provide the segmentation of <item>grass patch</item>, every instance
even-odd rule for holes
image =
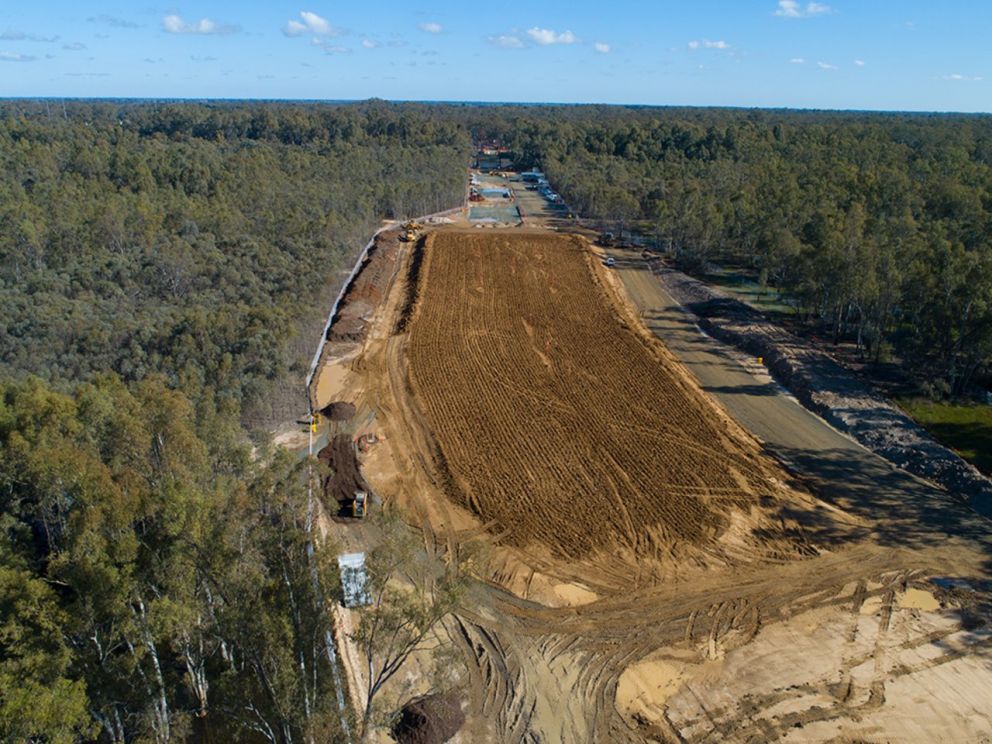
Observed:
[[[964,459],[972,463],[985,474],[992,474],[992,406],[975,404],[967,405],[940,403],[917,399],[899,399],[898,404],[939,441],[958,452]]]
[[[727,292],[739,300],[766,314],[792,316],[795,312],[794,308],[784,302],[776,289],[769,287],[762,287],[757,280],[757,273],[750,270],[734,267],[719,267],[707,272],[704,278],[706,282]]]

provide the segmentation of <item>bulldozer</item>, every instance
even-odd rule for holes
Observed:
[[[367,509],[368,495],[366,491],[356,491],[354,497],[352,504],[352,517],[360,519],[365,518]]]
[[[401,239],[405,242],[414,242],[419,238],[419,234],[423,227],[421,224],[415,221],[411,221],[402,225]]]

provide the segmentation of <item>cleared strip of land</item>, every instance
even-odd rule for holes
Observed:
[[[684,546],[726,543],[725,535],[733,524],[735,546],[754,548],[772,534],[757,530],[763,514],[793,493],[781,484],[787,477],[696,385],[669,353],[620,308],[597,262],[580,239],[534,233],[509,234],[438,232],[426,240],[417,277],[417,300],[408,324],[411,385],[438,446],[438,464],[446,475],[449,495],[488,522],[513,546],[544,545],[563,558],[620,548],[641,555],[665,555]]]

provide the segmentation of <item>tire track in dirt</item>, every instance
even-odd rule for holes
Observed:
[[[561,532],[559,523],[534,526],[550,505],[531,499],[526,510],[516,501],[477,526],[475,534],[516,547],[508,552],[533,569],[523,582],[526,598],[536,571],[560,581],[574,581],[601,594],[599,602],[572,608],[545,607],[487,584],[478,584],[451,634],[470,666],[465,689],[480,727],[477,740],[515,742],[761,741],[779,739],[795,726],[867,716],[871,689],[933,665],[937,667],[967,653],[950,647],[941,658],[897,660],[899,651],[946,639],[948,630],[901,642],[884,640],[885,663],[876,666],[877,641],[867,616],[860,632],[847,623],[869,600],[881,618],[881,598],[894,573],[940,564],[933,550],[898,551],[867,543],[868,520],[850,520],[837,508],[814,527],[830,535],[829,551],[821,551],[805,532],[803,519],[758,519],[751,509],[741,528],[730,517],[698,532],[699,543],[665,522],[665,506],[654,505],[657,523],[644,524],[644,510],[629,512],[637,530],[618,512],[613,521],[590,520],[613,533],[603,546],[564,561],[546,549],[549,535]],[[612,308],[611,323],[623,333],[637,331],[605,295],[595,268],[587,266],[593,290],[581,306],[538,313],[539,305],[503,307],[483,244],[470,255],[471,273],[456,292],[475,294],[476,305],[452,320],[451,333],[464,341],[463,374],[484,406],[540,407],[552,420],[548,428],[527,437],[523,479],[570,479],[605,502],[620,489],[639,490],[652,472],[650,462],[615,472],[621,456],[613,455],[577,476],[570,464],[596,454],[597,444],[555,438],[579,419],[584,428],[609,433],[620,453],[653,454],[674,450],[675,463],[711,460],[712,467],[728,471],[725,450],[744,452],[741,480],[700,483],[694,471],[664,482],[664,492],[733,514],[722,495],[752,488],[755,499],[781,498],[774,489],[762,491],[747,476],[763,472],[763,457],[730,425],[721,436],[698,437],[699,424],[686,415],[684,382],[677,373],[671,390],[653,390],[621,369],[614,383],[637,393],[617,400],[594,397],[603,387],[595,364],[567,349],[581,340],[555,330],[585,313],[592,297]],[[833,674],[784,689],[749,690],[720,705],[700,703],[699,719],[687,722],[667,713],[653,728],[632,720],[616,709],[617,682],[626,667],[659,653],[674,663],[723,664],[760,645],[765,634],[804,612],[834,611],[840,619],[839,636],[857,641],[842,658],[860,676],[844,692],[839,660]],[[427,532],[435,529],[443,506],[468,505],[478,517],[489,513],[488,493],[449,465],[450,454],[410,370],[410,348],[424,309],[431,268],[428,244],[420,280],[424,282],[406,332],[389,338],[386,357],[368,367],[393,393],[385,394],[414,445],[409,463],[448,497],[429,489],[406,497]],[[519,244],[513,239],[512,282],[526,282],[534,262],[548,259],[534,254],[530,235]],[[510,418],[483,443],[487,447],[516,446],[527,420]],[[557,302],[568,295],[569,272],[540,270],[544,292]],[[479,427],[487,422],[475,409],[468,413],[450,400],[439,401],[441,413]],[[574,522],[592,523],[574,499],[555,508]],[[654,560],[680,568],[679,583],[657,580],[670,577],[648,565]],[[520,356],[520,367],[511,378],[502,372],[508,348]],[[820,708],[781,712],[797,696],[817,701]],[[506,491],[522,480],[519,473],[500,472],[496,486]],[[431,539],[457,542],[473,530],[440,531]],[[531,539],[518,541],[513,522],[523,520],[534,531]],[[672,365],[663,352],[647,346],[652,365]],[[669,427],[660,432],[651,417],[668,410]],[[512,563],[505,569],[507,585],[520,579]],[[561,393],[548,383],[563,379],[574,389]],[[456,443],[461,449],[480,448],[471,438]],[[436,378],[447,395],[451,375]],[[763,542],[746,540],[758,528]],[[801,513],[812,499],[790,512]],[[470,469],[485,460],[469,460]]]
[[[523,549],[536,542],[562,558],[579,559],[620,549],[630,563],[646,558],[674,564],[673,547],[700,562],[731,563],[769,556],[808,556],[809,546],[798,547],[762,516],[769,506],[791,499],[786,474],[723,416],[664,350],[619,310],[580,241],[557,236],[459,233],[433,233],[420,248],[407,296],[415,299],[398,328],[409,331],[410,386],[436,445],[435,467],[447,471],[447,495],[497,528],[506,543]],[[717,544],[731,523],[730,514],[738,514],[737,547]]]

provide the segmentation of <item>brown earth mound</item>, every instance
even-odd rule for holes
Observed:
[[[412,699],[402,708],[400,715],[391,732],[394,739],[400,744],[443,744],[451,739],[459,730],[465,722],[465,716],[455,695],[448,695],[428,695]]]
[[[401,246],[398,230],[390,230],[379,234],[374,244],[354,279],[345,292],[335,318],[327,334],[327,340],[331,342],[342,341],[360,342],[365,339],[368,329],[369,319],[374,309],[381,301],[396,267],[396,258]]]
[[[337,501],[341,508],[351,504],[356,491],[367,491],[368,487],[361,474],[353,442],[349,434],[338,434],[318,454],[318,459],[328,465],[332,471],[323,481],[323,492],[327,499]]]
[[[578,557],[595,551],[621,548],[662,559],[673,545],[713,544],[731,528],[741,555],[758,558],[755,514],[771,514],[792,492],[781,486],[787,475],[707,397],[669,353],[619,308],[603,275],[581,240],[552,235],[439,232],[426,239],[409,327],[410,384],[437,444],[436,462],[451,497],[489,523],[511,545],[545,544],[559,557]],[[762,522],[765,535],[774,534],[777,519]]]
[[[354,404],[343,401],[337,401],[330,404],[321,410],[321,414],[329,420],[336,422],[346,421],[355,416],[356,408]]]

